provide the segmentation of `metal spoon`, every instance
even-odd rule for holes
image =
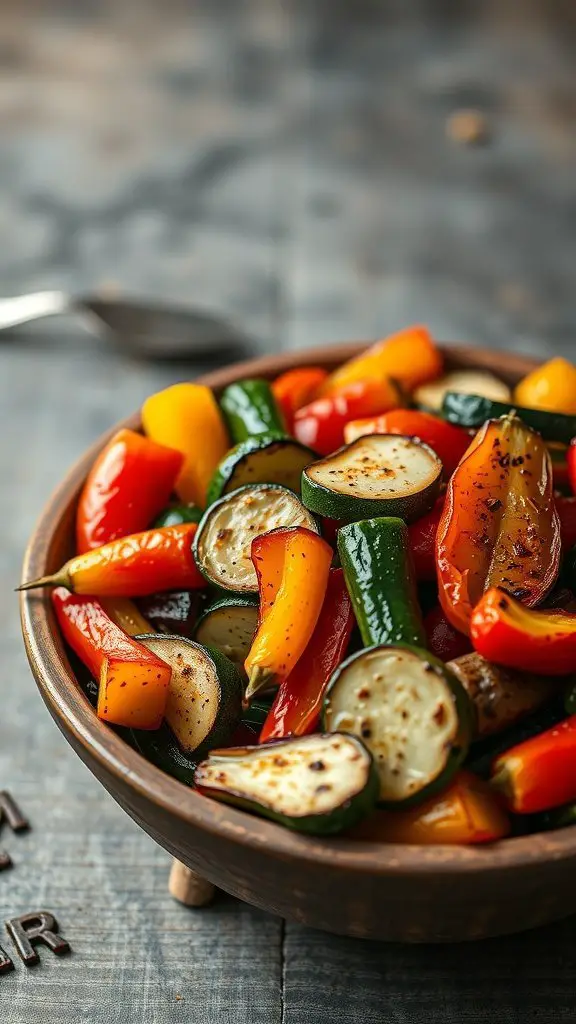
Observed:
[[[59,291],[48,291],[0,299],[0,332],[20,325],[51,316],[78,314],[88,328],[112,343],[136,356],[157,360],[182,360],[210,356],[237,358],[252,351],[254,346],[247,337],[224,320],[210,314],[183,307],[177,308],[156,303],[150,305],[136,301],[126,301],[96,296],[73,297]]]

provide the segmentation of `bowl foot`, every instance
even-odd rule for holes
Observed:
[[[174,858],[169,879],[169,891],[173,898],[185,905],[191,907],[202,907],[208,905],[212,900],[216,891],[215,886]]]

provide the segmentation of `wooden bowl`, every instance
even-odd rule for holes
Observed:
[[[508,840],[483,848],[405,846],[305,837],[203,797],[150,764],[98,719],[79,689],[46,594],[21,594],[22,626],[28,657],[42,696],[62,732],[86,764],[128,814],[165,849],[227,892],[269,911],[321,929],[354,936],[410,942],[468,940],[531,928],[576,912],[576,828]],[[71,553],[75,507],[79,490],[92,460],[107,438],[102,438],[75,465],[50,501],[28,546],[23,569],[24,580],[54,572]],[[216,389],[247,376],[272,376],[294,365],[319,364],[332,368],[362,348],[356,344],[283,354],[233,366],[201,378]],[[533,360],[515,355],[457,347],[445,349],[449,367],[486,367],[512,382],[535,366]],[[127,421],[132,427],[139,423],[136,416]]]

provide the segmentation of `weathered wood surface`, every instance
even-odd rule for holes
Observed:
[[[171,300],[198,302],[232,317],[263,349],[370,335],[422,318],[443,336],[523,349],[573,351],[576,181],[574,14],[569,3],[379,3],[369,0],[300,2],[206,0],[202,3],[21,3],[1,10],[0,294],[61,285],[76,291],[106,287]],[[265,1022],[474,1022],[575,1021],[576,923],[572,921],[540,933],[471,947],[423,949],[359,943],[289,926],[222,896],[204,911],[191,912],[173,902],[167,891],[169,860],[108,798],[61,739],[39,702],[23,654],[14,595],[23,547],[44,498],[69,464],[95,436],[155,388],[191,371],[185,367],[158,368],[123,360],[86,337],[55,325],[24,333],[0,346],[0,789],[10,789],[34,827],[28,835],[0,834],[16,865],[0,875],[0,921],[37,908],[54,912],[74,953],[61,961],[41,951],[41,967],[0,977],[1,1024],[33,1024],[49,1014],[54,1024]],[[445,117],[461,106],[480,106],[490,117],[493,139],[484,149],[459,148],[445,138]]]

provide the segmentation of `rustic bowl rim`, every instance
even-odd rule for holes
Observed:
[[[576,859],[576,828],[512,838],[483,847],[434,846],[387,844],[339,838],[307,837],[232,807],[207,799],[157,768],[97,718],[87,700],[81,694],[53,616],[50,600],[45,593],[20,593],[21,621],[27,656],[42,697],[60,727],[86,755],[87,764],[94,758],[105,772],[128,784],[155,807],[179,819],[183,827],[196,828],[244,846],[264,848],[279,859],[296,859],[302,862],[330,863],[334,867],[377,875],[464,874],[530,868],[532,864]],[[108,430],[77,460],[49,499],[34,530],[24,556],[22,580],[38,577],[53,568],[47,564],[56,530],[71,505],[97,451],[120,426],[139,426],[136,414]],[[357,342],[291,351],[234,364],[196,379],[217,389],[234,379],[250,376],[271,376],[296,365],[335,364],[360,351],[367,344]],[[446,355],[473,367],[495,369],[512,380],[538,363],[531,357],[466,346],[441,346]]]

